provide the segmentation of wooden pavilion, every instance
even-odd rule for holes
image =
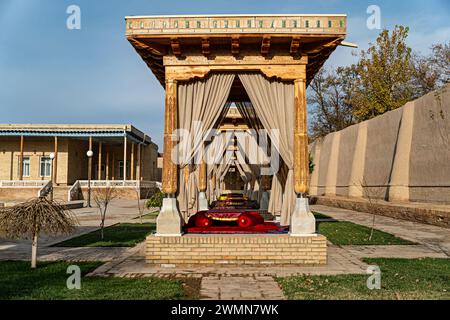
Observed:
[[[165,195],[163,207],[157,221],[157,235],[149,238],[149,248],[164,246],[170,237],[173,246],[180,245],[188,240],[174,240],[182,235],[182,227],[189,213],[180,212],[180,195],[189,181],[191,161],[196,151],[189,154],[188,159],[181,163],[173,161],[172,150],[177,148],[177,141],[172,137],[178,128],[191,129],[194,121],[202,121],[215,128],[222,119],[220,115],[230,102],[245,102],[251,105],[261,127],[271,130],[278,126],[281,131],[281,145],[280,156],[286,169],[277,185],[273,182],[271,188],[271,197],[275,196],[275,186],[279,189],[279,199],[284,225],[290,225],[290,240],[280,236],[278,241],[292,242],[304,246],[315,241],[325,248],[326,260],[326,239],[315,234],[315,219],[309,210],[307,197],[309,177],[306,94],[307,86],[337,46],[342,45],[346,35],[346,15],[219,15],[197,16],[138,16],[126,17],[126,37],[166,90],[165,108],[164,149],[162,188]],[[198,202],[204,205],[209,180],[216,178],[213,172],[203,160],[195,167],[197,186],[199,191]],[[295,260],[304,263],[323,263],[323,259],[307,258]],[[153,262],[171,262],[167,257],[156,256]],[[232,243],[230,239],[219,239],[217,244]],[[270,243],[261,236],[255,243]],[[274,120],[280,113],[284,118]],[[195,151],[204,145],[200,146],[194,146]],[[296,240],[294,236],[300,236],[301,240]]]

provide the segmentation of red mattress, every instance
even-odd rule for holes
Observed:
[[[201,227],[189,226],[184,229],[185,233],[190,234],[265,234],[270,233],[279,234],[288,233],[288,227],[281,227],[277,224],[272,222],[266,222],[263,224],[259,224],[251,227],[245,228],[233,225],[219,226]]]

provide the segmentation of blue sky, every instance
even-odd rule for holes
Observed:
[[[367,7],[372,4],[380,6],[382,15],[382,27],[391,28],[397,24],[408,25],[411,29],[409,43],[415,50],[427,53],[431,44],[450,40],[450,0],[408,1],[362,0],[266,1],[202,0],[166,1],[144,0],[112,1],[99,0],[0,0],[0,123],[131,123],[147,133],[162,147],[164,90],[124,37],[124,19],[125,15],[243,13],[344,13],[348,15],[348,41],[358,43],[362,49],[375,40],[379,31],[366,29]],[[73,3],[81,7],[82,30],[68,30],[66,26],[66,8]],[[339,48],[332,56],[327,65],[332,66],[346,65],[354,61],[349,48]]]

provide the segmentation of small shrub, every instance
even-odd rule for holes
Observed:
[[[146,201],[146,208],[151,208],[162,207],[163,195],[163,193],[159,191],[153,195],[152,196],[151,198]]]

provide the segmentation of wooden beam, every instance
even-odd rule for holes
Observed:
[[[172,38],[171,41],[171,45],[172,51],[175,56],[180,56],[181,54],[181,50],[180,43],[178,38]]]
[[[262,40],[261,50],[261,54],[262,56],[266,56],[269,52],[270,51],[271,37],[269,36],[264,36]]]
[[[239,36],[233,36],[231,40],[231,51],[233,55],[239,55],[240,51],[240,47]]]
[[[210,55],[210,45],[209,38],[205,38],[207,37],[203,38],[202,39],[202,54],[207,57],[208,56]]]
[[[292,37],[290,49],[290,54],[292,55],[296,55],[298,53],[300,45],[300,37]]]

